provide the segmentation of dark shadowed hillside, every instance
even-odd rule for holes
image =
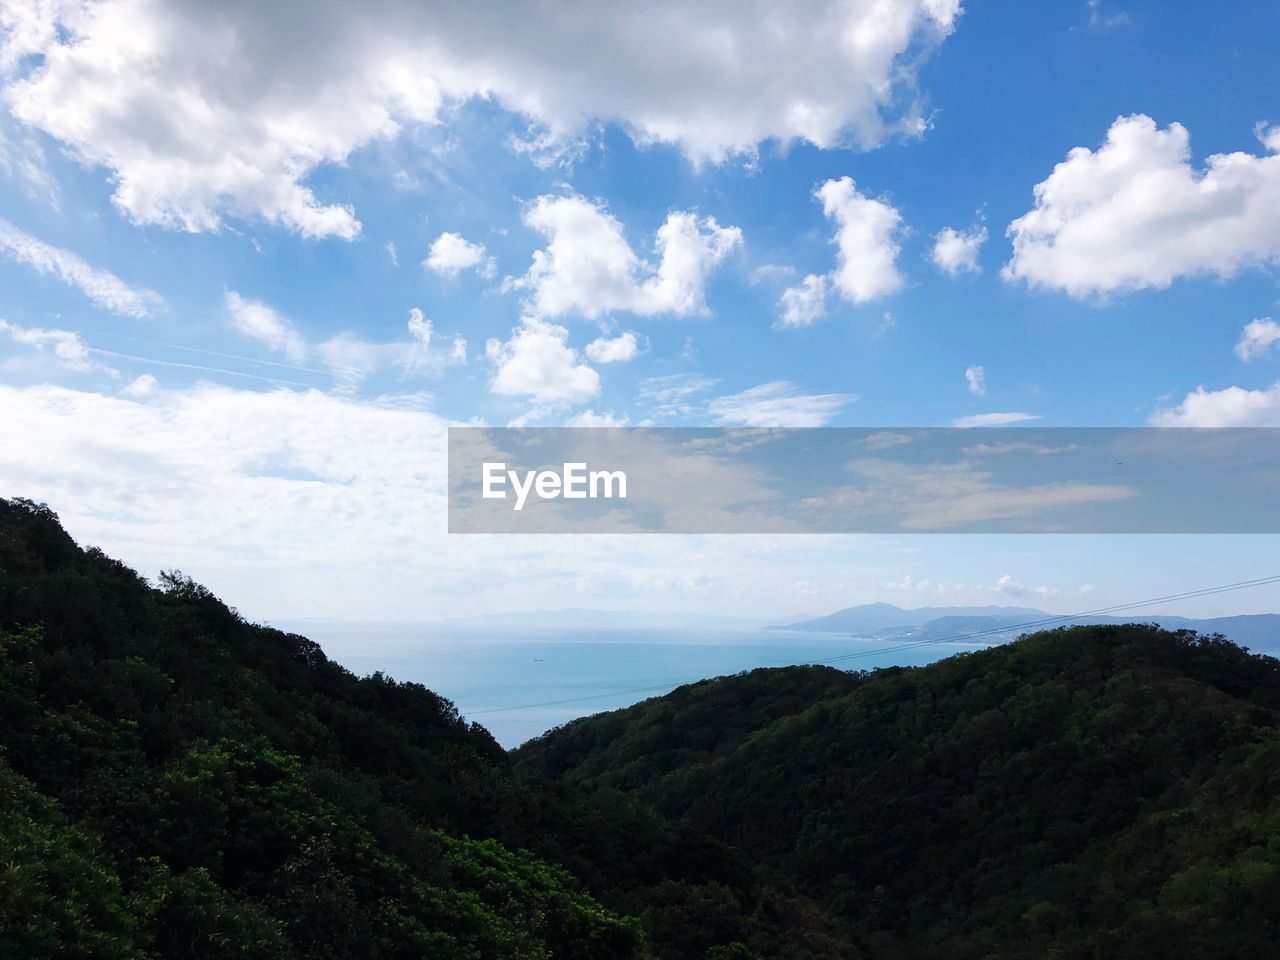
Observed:
[[[484,729],[461,720],[452,704],[419,685],[351,675],[304,638],[249,624],[198,584],[173,572],[157,588],[97,550],[81,551],[47,509],[22,501],[0,501],[0,956],[31,958],[110,957],[397,958],[703,958],[714,956],[851,957],[861,956],[816,909],[763,876],[746,856],[620,793],[512,776],[509,760]]]
[[[766,686],[811,690],[823,675],[810,670],[761,671],[698,685],[620,711],[576,721],[520,749],[520,769],[550,772],[583,785],[620,784],[668,814],[758,856],[853,926],[873,957],[1265,957],[1280,948],[1280,665],[1220,640],[1132,625],[1075,628],[1039,634],[998,649],[951,658],[924,668],[880,670],[857,679],[830,680],[830,693],[785,715],[764,709],[754,730],[747,721]]]
[[[1050,632],[923,667],[856,674],[815,667],[762,670],[683,687],[667,696],[566,725],[508,756],[445,700],[420,685],[349,674],[306,639],[251,624],[186,576],[169,572],[155,585],[98,551],[78,548],[47,509],[25,501],[0,501],[0,955],[30,958],[371,958],[744,960],[750,958],[1260,958],[1280,954],[1280,665],[1222,640],[1140,626],[1097,626]]]

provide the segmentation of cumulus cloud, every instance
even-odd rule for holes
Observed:
[[[994,412],[983,414],[973,415],[956,418],[952,422],[952,426],[958,428],[993,427],[1005,426],[1016,423],[1039,419],[1039,415],[1022,412]]]
[[[636,313],[671,313],[687,315],[707,312],[704,288],[706,275],[731,251],[742,244],[742,231],[736,226],[720,227],[714,217],[699,218],[692,212],[673,212],[657,232],[655,248],[661,258],[656,275],[648,278],[640,286]]]
[[[291,3],[165,3],[160,0],[69,0],[64,3],[6,6],[0,37],[0,67],[10,72],[2,93],[15,117],[57,139],[82,162],[109,172],[117,207],[133,221],[195,231],[217,229],[227,216],[260,218],[307,236],[352,239],[361,231],[355,210],[318,197],[306,178],[321,166],[343,163],[364,144],[395,137],[407,124],[445,122],[449,106],[482,96],[529,120],[542,155],[579,138],[596,121],[617,122],[638,144],[673,143],[697,164],[753,152],[765,140],[870,148],[897,131],[917,133],[924,128],[913,76],[921,54],[955,29],[960,0],[810,0],[762,10],[755,5],[660,0],[646,5],[543,3],[534,16],[513,3],[440,5],[394,0],[362,5],[320,0],[303,8]]]
[[[986,392],[985,370],[983,366],[979,365],[972,365],[965,369],[965,378],[967,382],[969,392],[976,396],[984,396]]]
[[[122,316],[145,318],[159,311],[164,305],[160,296],[151,290],[131,287],[112,273],[90,265],[74,253],[43,242],[21,230],[8,221],[0,218],[0,251],[12,259],[77,289],[100,307]]]
[[[888,296],[901,288],[903,279],[897,268],[902,222],[901,214],[887,201],[868,197],[859,192],[851,177],[827,180],[815,189],[814,196],[822,203],[824,214],[837,225],[832,243],[837,247],[836,267],[828,276],[808,275],[800,284],[785,290],[779,303],[783,312],[775,325],[782,328],[808,326],[825,316],[826,294],[830,288],[852,304],[863,304]]]
[[[90,351],[80,339],[76,332],[67,330],[24,327],[0,320],[0,332],[6,333],[15,343],[33,347],[41,351],[50,348],[61,365],[70,370],[81,372],[89,370],[92,365],[89,360]]]
[[[305,360],[308,352],[306,342],[296,330],[291,322],[282,316],[273,308],[262,302],[248,299],[233,291],[228,291],[224,296],[224,302],[234,328],[244,335],[263,343],[286,356],[291,362],[300,363]]]
[[[782,312],[775,326],[781,328],[792,328],[810,326],[825,316],[828,281],[825,275],[808,274],[801,283],[785,290],[781,296],[780,301]]]
[[[626,416],[615,416],[612,411],[606,412],[584,411],[568,421],[568,426],[575,427],[598,428],[617,428],[625,426],[630,422]]]
[[[837,266],[830,278],[835,288],[845,299],[856,304],[866,303],[893,293],[902,287],[903,279],[897,269],[896,260],[900,247],[898,240],[902,222],[901,214],[886,201],[869,198],[860,193],[851,177],[843,177],[838,180],[828,180],[816,190],[815,195],[822,203],[825,215],[838,225],[834,242],[837,247]]]
[[[577,195],[540,197],[525,209],[524,223],[547,237],[547,248],[535,251],[529,271],[522,278],[509,278],[506,287],[529,290],[527,306],[532,314],[549,318],[574,312],[593,319],[612,311],[626,311],[643,315],[667,313],[685,315],[705,313],[705,277],[743,240],[738,227],[720,227],[713,217],[700,218],[692,212],[672,212],[656,233],[655,249],[661,259],[656,268],[644,262],[625,239],[622,224],[599,205]]]
[[[158,380],[151,374],[142,374],[130,382],[123,390],[124,395],[137,399],[142,399],[153,395],[158,387]]]
[[[577,351],[567,345],[568,329],[535,317],[525,317],[508,340],[490,339],[486,345],[485,355],[496,367],[490,387],[495,394],[528,397],[541,404],[573,404],[587,402],[600,392],[600,378],[595,370],[581,362]]]
[[[636,357],[639,353],[638,339],[633,332],[625,332],[615,338],[599,338],[589,343],[585,349],[586,356],[592,361],[598,363],[605,363],[627,361]]]
[[[1161,427],[1280,427],[1280,381],[1266,388],[1254,390],[1234,386],[1212,392],[1201,387],[1186,395],[1182,402],[1170,409],[1158,411],[1150,419],[1151,425]]]
[[[1025,596],[1048,597],[1055,595],[1060,591],[1054,588],[1045,585],[1035,586],[1027,585],[1019,581],[1011,575],[1006,574],[999,577],[990,587],[991,591],[1012,596]]]
[[[1241,336],[1235,347],[1235,353],[1239,359],[1246,362],[1268,353],[1280,340],[1280,325],[1270,318],[1260,318],[1250,322],[1243,328]]]
[[[1073,148],[1048,178],[1035,186],[1035,207],[1008,226],[1014,254],[1002,273],[1007,280],[1063,291],[1077,298],[1168,286],[1177,278],[1202,275],[1231,276],[1251,265],[1280,262],[1280,171],[1280,128],[1257,128],[1266,152],[1261,155],[1242,152],[1209,156],[1202,171],[1191,164],[1189,132],[1177,122],[1162,130],[1149,116],[1139,114],[1116,119],[1099,149]]]
[[[857,399],[855,395],[837,393],[833,394],[805,395],[798,393],[794,383],[787,381],[772,381],[737,393],[716,398],[708,404],[707,413],[716,424],[755,427],[818,427],[824,425],[842,409]]]
[[[457,233],[444,232],[430,246],[427,258],[423,262],[424,268],[451,278],[468,269],[475,269],[482,277],[491,277],[496,268],[493,258],[487,256],[485,246],[467,240]]]
[[[986,227],[980,224],[965,231],[959,231],[950,227],[944,228],[936,234],[931,256],[934,264],[947,275],[954,278],[962,273],[976,273],[982,271],[978,259],[981,246],[989,239]]]

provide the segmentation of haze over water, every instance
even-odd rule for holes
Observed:
[[[979,646],[973,643],[931,644],[912,649],[876,653],[884,648],[898,646],[892,641],[807,632],[751,628],[694,630],[664,629],[533,629],[517,633],[509,627],[487,631],[426,625],[385,625],[314,621],[299,629],[321,644],[329,656],[360,675],[380,670],[397,680],[418,682],[453,701],[465,718],[481,723],[508,749],[574,718],[624,707],[693,681],[763,667],[776,667],[867,653],[831,665],[854,670],[925,663]]]

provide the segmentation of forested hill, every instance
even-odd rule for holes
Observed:
[[[623,794],[513,776],[509,759],[484,729],[461,719],[452,704],[419,685],[351,675],[304,638],[252,625],[190,579],[171,572],[158,588],[97,550],[81,551],[48,510],[29,502],[0,500],[0,958],[266,958],[498,960],[568,960],[862,957],[861,952],[815,908],[760,872],[743,855]]]
[[[155,586],[98,550],[78,548],[46,507],[0,499],[0,957],[158,959],[175,957],[359,960],[735,960],[1069,958],[1246,958],[1280,956],[1280,669],[1222,640],[1138,626],[1098,626],[1046,633],[925,667],[854,674],[819,667],[764,670],[683,687],[667,696],[568,725],[508,755],[447,701],[419,685],[351,675],[304,638],[251,624],[189,578],[170,572]]]
[[[621,710],[573,722],[517,750],[518,770],[550,773],[588,788],[623,787],[656,808],[761,859],[854,928],[869,955],[888,958],[1260,958],[1280,955],[1280,662],[1250,654],[1224,640],[1131,625],[1082,627],[1041,633],[992,650],[958,656],[921,668],[882,670],[856,677],[816,668],[760,671],[700,684]],[[817,700],[780,698],[787,688],[818,694]]]

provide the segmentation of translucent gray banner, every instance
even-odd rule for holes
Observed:
[[[879,429],[492,428],[468,427],[449,429],[449,532],[454,533],[1047,533],[1280,533],[1280,429],[1030,428],[1006,429],[883,428]]]

